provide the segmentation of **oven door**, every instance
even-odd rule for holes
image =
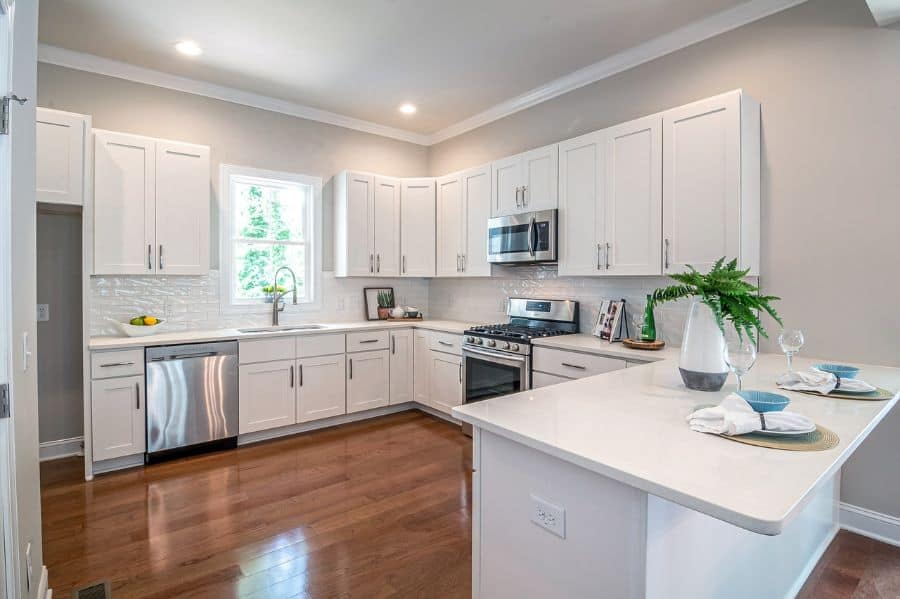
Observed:
[[[488,399],[522,391],[530,388],[530,357],[483,349],[467,348],[463,350],[464,363],[465,403],[469,403]]]
[[[552,210],[534,212],[493,218],[488,221],[488,261],[492,263],[519,263],[552,262],[557,260],[557,210]]]

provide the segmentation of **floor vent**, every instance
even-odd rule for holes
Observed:
[[[111,599],[110,589],[110,585],[108,581],[102,581],[74,590],[72,596],[73,599]]]

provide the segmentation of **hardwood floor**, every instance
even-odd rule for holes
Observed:
[[[892,599],[900,597],[900,548],[889,545],[842,530],[831,544],[799,594],[797,599]]]
[[[113,597],[451,597],[469,597],[471,589],[471,441],[457,427],[418,412],[405,413],[223,452],[100,476],[84,483],[80,457],[41,464],[44,552],[55,597],[68,597],[75,586],[106,579],[111,581]]]

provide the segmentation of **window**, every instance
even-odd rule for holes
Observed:
[[[276,270],[283,266],[291,268],[296,275],[298,303],[310,304],[315,302],[317,263],[315,234],[320,228],[319,219],[322,186],[320,178],[296,174],[281,173],[243,167],[222,165],[222,187],[224,218],[223,236],[222,287],[232,305],[258,304],[264,300],[271,288]],[[280,288],[290,290],[292,283],[290,274],[283,270],[277,283]]]

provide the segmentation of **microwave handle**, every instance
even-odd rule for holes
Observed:
[[[532,216],[529,224],[528,239],[528,249],[529,253],[533,258],[535,255],[535,248],[536,244],[535,235],[537,230],[536,227],[536,220],[534,216]]]

